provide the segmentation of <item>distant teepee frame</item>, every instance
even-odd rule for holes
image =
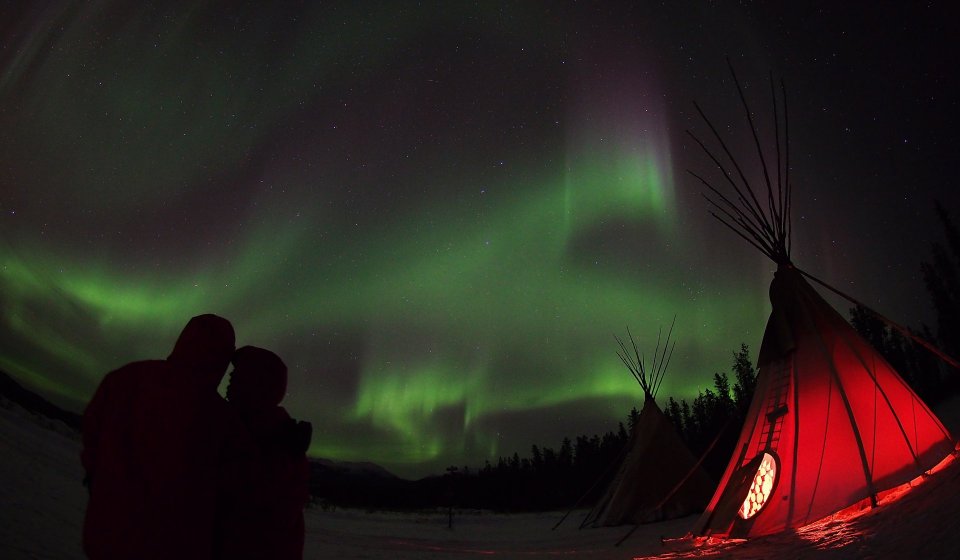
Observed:
[[[645,366],[644,356],[640,353],[633,336],[628,327],[627,331],[629,340],[631,344],[632,354],[622,339],[616,335],[613,335],[619,347],[617,355],[633,376],[641,387],[644,393],[645,399],[655,399],[676,345],[676,341],[671,345],[671,338],[677,317],[674,318],[661,349],[662,328],[660,329],[651,365],[652,371],[648,372]]]
[[[620,338],[614,335],[619,347],[618,356],[637,381],[644,393],[644,404],[632,430],[617,471],[606,491],[583,520],[581,526],[607,526],[645,523],[680,517],[702,511],[715,485],[683,442],[676,429],[655,402],[655,398],[677,344],[671,340],[676,320],[675,316],[665,338],[661,327],[649,370],[631,332],[627,329],[630,347]]]

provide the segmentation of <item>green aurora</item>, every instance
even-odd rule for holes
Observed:
[[[628,276],[570,258],[576,238],[609,218],[653,223],[652,231],[676,242],[669,204],[670,185],[651,158],[586,164],[540,187],[506,188],[515,194],[477,206],[423,208],[371,230],[339,232],[339,254],[311,235],[309,211],[286,217],[277,209],[228,255],[212,259],[205,269],[166,276],[130,273],[106,260],[77,259],[40,247],[5,252],[2,271],[6,326],[29,354],[5,348],[2,367],[33,385],[80,404],[107,370],[132,359],[164,355],[187,317],[210,309],[234,320],[240,341],[280,350],[293,370],[287,408],[320,426],[310,453],[339,459],[374,460],[408,473],[423,465],[438,467],[457,458],[474,464],[516,451],[485,427],[503,414],[558,409],[569,404],[599,405],[609,424],[590,427],[611,430],[640,396],[635,383],[616,358],[611,335],[631,325],[651,345],[657,327],[680,315],[681,348],[663,390],[670,395],[689,395],[708,382],[711,367],[688,355],[691,349],[712,349],[713,369],[720,369],[741,334],[757,328],[766,313],[763,298],[755,292],[694,304],[688,292],[657,268],[648,275]],[[354,333],[363,340],[355,356],[356,387],[350,394],[324,391],[325,361],[307,346],[291,353],[282,351],[292,338],[323,344],[333,333]],[[375,437],[347,438],[335,428],[341,424],[370,428]],[[71,337],[57,326],[83,321],[91,323]],[[55,316],[33,314],[51,298],[57,302]],[[297,391],[310,379],[320,387],[318,396]],[[706,326],[704,338],[686,324]],[[517,446],[532,436],[517,433]]]
[[[662,48],[668,30],[653,16],[636,32],[637,17],[581,13],[575,6],[545,15],[531,8],[457,6],[438,10],[284,5],[268,12],[252,2],[225,13],[206,5],[186,11],[110,2],[23,8],[0,60],[0,210],[0,368],[67,408],[80,411],[105,373],[131,360],[165,357],[189,317],[211,311],[232,320],[240,343],[275,349],[290,367],[288,411],[314,424],[313,456],[378,463],[406,477],[441,472],[448,464],[478,466],[537,444],[557,447],[562,437],[612,431],[641,397],[638,386],[616,357],[613,336],[630,330],[651,353],[660,328],[677,317],[677,349],[660,395],[690,398],[727,367],[741,341],[756,349],[769,309],[766,293],[772,267],[712,221],[685,169],[704,162],[682,142],[694,93],[674,91],[681,82]],[[605,32],[591,34],[581,20],[604,17]],[[704,84],[704,91],[729,93],[721,78]],[[743,69],[764,76],[768,66],[760,59]],[[815,244],[800,237],[798,252]]]

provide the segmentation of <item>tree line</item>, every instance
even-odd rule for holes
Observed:
[[[702,464],[706,470],[715,480],[719,480],[734,449],[752,399],[756,383],[757,371],[750,359],[748,345],[741,344],[740,349],[733,353],[732,371],[735,384],[731,387],[729,375],[721,372],[713,374],[713,388],[702,389],[690,404],[684,399],[676,400],[670,396],[664,412],[695,457],[700,457],[710,449]]]
[[[931,244],[931,260],[921,262],[921,272],[934,316],[935,326],[923,324],[919,329],[909,329],[910,333],[930,342],[955,360],[960,358],[960,233],[946,208],[937,202],[936,211],[945,239]],[[862,337],[868,341],[907,382],[927,404],[934,404],[960,391],[960,372],[947,365],[944,361],[861,306],[849,309],[852,324]]]
[[[573,439],[564,438],[558,449],[533,444],[527,457],[516,453],[508,457],[500,457],[495,464],[488,462],[480,469],[448,469],[451,499],[459,506],[499,510],[536,510],[566,508],[578,505],[588,506],[598,500],[614,476],[625,453],[630,436],[641,414],[634,406],[614,430],[601,435],[580,435]],[[714,373],[714,389],[705,389],[691,402],[670,398],[664,412],[695,456],[699,456],[720,432],[733,434],[717,442],[704,464],[709,469],[708,461],[717,463],[721,472],[736,442],[756,381],[756,371],[750,359],[748,345],[742,344],[739,351],[733,353],[733,387],[727,373]]]

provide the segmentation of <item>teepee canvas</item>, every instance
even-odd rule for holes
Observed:
[[[713,214],[779,265],[769,291],[772,308],[758,358],[758,380],[753,400],[733,455],[712,498],[694,529],[693,534],[744,537],[764,535],[807,524],[867,499],[876,505],[878,493],[914,479],[944,459],[955,448],[949,432],[890,365],[816,292],[790,260],[788,165],[781,161],[780,133],[777,129],[777,173],[769,173],[759,142],[755,142],[766,185],[763,206],[735,160],[725,166],[698,140],[722,172],[726,185],[734,191],[729,197],[701,177],[713,195],[707,197],[719,212]],[[726,155],[733,159],[719,134],[713,133]],[[751,119],[755,140],[758,133]],[[777,102],[774,94],[775,122]]]
[[[595,526],[610,526],[630,523],[637,524],[676,518],[702,511],[714,487],[714,482],[698,464],[696,459],[681,440],[676,430],[655,402],[655,395],[672,353],[669,332],[661,354],[659,342],[653,359],[653,371],[648,374],[642,359],[634,344],[632,357],[621,340],[619,356],[641,385],[645,398],[642,410],[632,430],[626,454],[614,478],[604,494],[584,521]]]

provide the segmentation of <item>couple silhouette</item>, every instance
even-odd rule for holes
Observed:
[[[308,466],[305,454],[311,437],[311,424],[292,420],[280,403],[286,393],[287,369],[279,356],[265,349],[247,346],[235,350],[235,331],[227,319],[210,314],[193,317],[182,331],[169,358],[130,363],[106,375],[83,414],[83,459],[89,496],[83,532],[83,549],[90,559],[302,559],[304,535],[303,509],[308,497]],[[233,367],[225,400],[216,392],[230,363]]]

